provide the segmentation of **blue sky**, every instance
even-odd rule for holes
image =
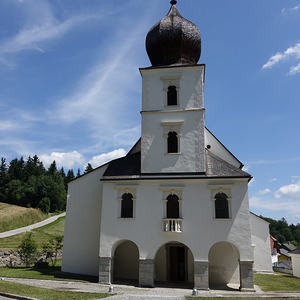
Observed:
[[[16,157],[38,154],[47,167],[55,158],[59,166],[67,168],[83,168],[89,161],[95,167],[106,161],[125,154],[140,136],[141,79],[137,68],[150,65],[144,46],[145,37],[150,27],[166,14],[170,6],[168,0],[101,0],[0,0],[0,155],[10,160]],[[246,170],[254,176],[249,189],[251,211],[275,218],[285,217],[289,222],[300,223],[300,141],[299,137],[300,119],[300,0],[225,0],[179,0],[177,6],[182,15],[193,22],[199,27],[202,37],[202,55],[199,62],[206,64],[205,98],[206,114],[206,125],[245,165]]]

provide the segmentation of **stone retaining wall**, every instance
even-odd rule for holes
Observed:
[[[4,267],[7,266],[12,267],[17,266],[22,264],[22,261],[21,261],[19,256],[17,252],[12,250],[0,250],[0,267]]]
[[[21,261],[21,260],[17,252],[13,250],[0,250],[0,267],[7,267],[5,266],[12,267],[13,267],[25,264]],[[57,259],[61,259],[62,257],[62,251],[58,253],[58,255]],[[41,255],[38,259],[39,260],[43,258]]]

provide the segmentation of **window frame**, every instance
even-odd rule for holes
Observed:
[[[176,219],[183,219],[183,209],[182,205],[183,199],[183,192],[184,186],[161,186],[160,189],[162,190],[162,194],[163,214],[163,219],[168,219],[167,216],[167,204],[168,200],[167,198],[171,195],[175,195],[178,197],[179,209],[179,218]]]
[[[164,151],[165,155],[180,155],[181,153],[181,129],[183,122],[184,121],[179,121],[175,122],[161,122],[161,126],[163,127],[163,137],[165,141],[164,144]],[[171,132],[176,132],[177,134],[178,152],[174,153],[169,153],[168,150],[168,134]]]
[[[211,191],[212,214],[212,219],[216,221],[231,221],[232,219],[232,189],[233,183],[225,183],[223,184],[208,184],[208,187]],[[215,201],[216,201],[215,196],[220,193],[224,193],[227,197],[228,205],[228,218],[216,218]]]
[[[181,76],[162,76],[160,78],[163,83],[164,102],[164,107],[167,109],[173,110],[172,109],[180,107],[180,84]],[[168,89],[170,86],[174,86],[176,87],[177,97],[177,104],[175,105],[168,105]]]
[[[136,185],[118,185],[114,187],[117,189],[118,211],[117,212],[117,218],[121,220],[135,220],[136,218],[136,191],[138,186]],[[127,193],[132,195],[133,206],[132,217],[130,218],[126,218],[122,217],[122,196]]]

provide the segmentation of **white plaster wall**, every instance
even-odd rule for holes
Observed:
[[[146,113],[142,115],[142,165],[142,173],[175,172],[200,172],[204,170],[204,147],[202,134],[204,129],[203,116],[203,112],[199,111],[190,111],[192,112],[160,113]],[[180,154],[167,154],[167,140],[164,136],[164,126],[161,125],[161,122],[176,122],[181,121],[183,122],[180,129],[179,148]]]
[[[131,220],[126,220],[118,218],[118,204],[116,184],[121,182],[115,183],[104,182],[103,189],[103,200],[101,219],[100,252],[100,256],[107,257],[111,256],[111,248],[120,240],[131,240],[139,247],[140,259],[154,259],[156,253],[161,246],[168,242],[175,241],[185,244],[192,252],[195,260],[208,261],[208,254],[210,249],[216,242],[227,241],[235,245],[238,248],[241,261],[253,261],[253,253],[251,245],[251,238],[249,214],[249,208],[247,188],[247,180],[202,180],[182,180],[144,181],[134,182],[137,184],[136,197],[136,218]],[[162,219],[164,218],[163,199],[163,192],[161,188],[178,186],[179,185],[183,186],[182,204],[183,226],[183,233],[176,234],[163,232],[162,227]],[[208,187],[208,183],[214,183],[219,184],[232,183],[231,192],[232,197],[231,202],[231,211],[232,219],[226,220],[218,220],[214,219],[213,214],[214,209],[212,198],[212,191]],[[132,182],[122,182],[123,185],[134,183]]]
[[[205,128],[205,148],[208,144],[209,145],[212,147],[208,150],[210,151],[214,154],[230,164],[239,168],[240,166],[240,162],[229,152],[228,151],[214,136]]]
[[[204,75],[204,65],[191,67],[165,68],[142,70],[143,84],[142,119],[141,164],[142,173],[177,172],[205,172],[204,151],[204,118],[203,97]],[[167,140],[163,137],[164,133],[164,128],[161,122],[182,122],[180,129],[180,154],[167,154]],[[164,89],[164,82],[160,78],[171,78],[175,76],[179,78],[179,105],[166,107],[166,92]]]
[[[292,261],[293,275],[294,276],[300,278],[300,254],[291,254]]]
[[[259,272],[273,272],[272,265],[271,249],[270,242],[269,223],[251,213],[250,215],[251,233],[252,243],[254,251],[254,271]]]
[[[143,82],[142,99],[142,111],[173,110],[174,106],[169,108],[165,106],[165,100],[164,85],[161,78],[165,78],[180,77],[179,88],[179,109],[184,109],[203,108],[204,75],[204,65],[196,65],[189,67],[174,67],[168,68],[168,67],[153,69],[142,69],[141,72]]]
[[[64,236],[63,258],[62,265],[62,271],[65,272],[98,276],[99,257],[100,216],[102,187],[100,180],[107,166],[103,166],[69,183],[68,188],[68,193],[66,213],[66,218]]]

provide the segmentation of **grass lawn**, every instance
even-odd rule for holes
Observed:
[[[50,215],[45,214],[38,209],[31,208],[27,208],[23,207],[0,202],[0,232],[2,232],[33,224],[41,221],[49,217]]]
[[[28,267],[30,268],[22,267],[15,267],[11,268],[7,267],[0,267],[0,277],[6,277],[25,278],[40,279],[63,280],[76,280],[92,282],[97,282],[99,278],[92,276],[88,276],[65,273],[61,272],[61,266],[49,267],[44,268],[40,268]]]
[[[256,285],[260,286],[261,289],[266,292],[274,291],[275,292],[285,291],[290,292],[296,292],[296,291],[300,292],[300,278],[293,277],[293,276],[288,274],[276,273],[276,275],[262,274],[254,274],[254,280]]]
[[[37,298],[43,300],[58,300],[63,299],[74,300],[97,299],[104,298],[112,296],[108,294],[92,293],[84,293],[64,291],[58,291],[47,289],[40,288],[16,283],[9,282],[5,281],[0,281],[0,291],[13,294]]]
[[[61,217],[54,222],[39,228],[32,230],[32,237],[37,243],[39,248],[40,248],[42,244],[47,242],[52,238],[58,235],[63,235],[64,233],[64,229],[65,217]],[[12,249],[16,250],[24,237],[26,233],[22,233],[22,234],[15,235],[10,237],[0,239],[0,249]]]

